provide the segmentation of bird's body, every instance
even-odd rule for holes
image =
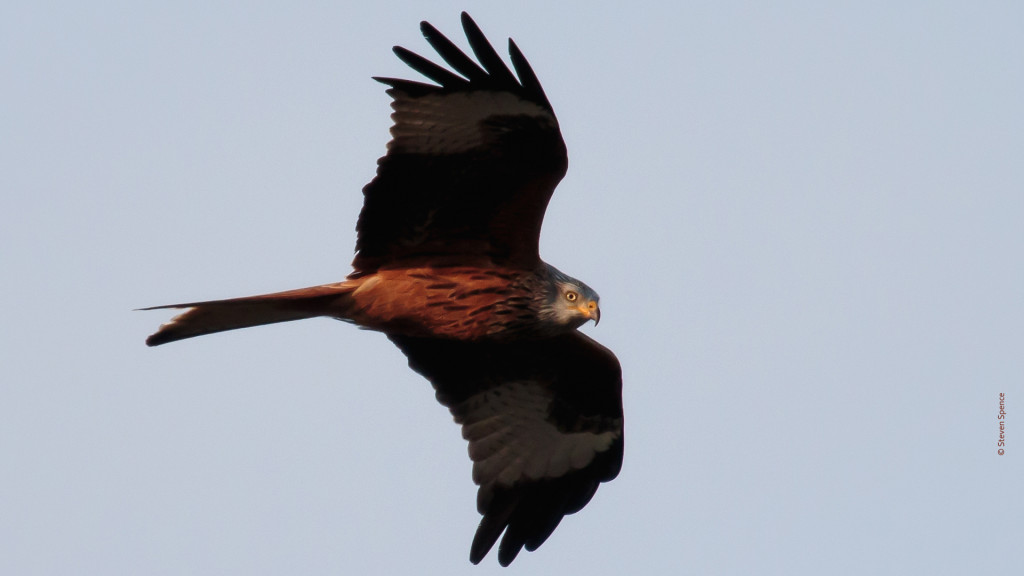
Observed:
[[[408,357],[410,366],[433,383],[439,401],[450,409],[470,444],[474,481],[479,484],[478,509],[483,516],[469,558],[478,563],[503,533],[498,560],[507,566],[523,547],[533,550],[545,540],[564,517],[584,507],[601,483],[615,478],[621,465],[623,440],[620,367],[613,353],[576,330],[588,320],[599,321],[598,295],[590,287],[540,260],[538,249],[540,228],[547,202],[567,167],[565,148],[553,111],[534,73],[513,42],[509,47],[517,77],[508,69],[466,13],[462,21],[479,66],[429,24],[421,23],[425,37],[458,75],[400,47],[394,51],[404,61],[439,85],[379,77],[394,100],[392,139],[375,177],[365,188],[352,273],[342,282],[258,296],[153,307],[187,309],[146,339],[150,346],[227,330],[321,316],[332,317],[386,334]]]
[[[595,299],[579,304],[566,300],[563,307],[568,311],[577,311],[579,315],[563,320],[546,313],[547,302],[560,296],[555,278],[560,272],[546,265],[538,270],[525,271],[475,267],[427,267],[382,269],[366,275],[356,275],[342,282],[251,297],[153,307],[148,309],[185,308],[191,309],[166,324],[146,341],[148,345],[156,345],[215,332],[319,316],[331,317],[391,335],[475,341],[549,337],[574,330],[587,320],[600,318]]]
[[[534,287],[542,282],[535,273],[485,268],[417,268],[380,271],[351,281],[360,285],[353,292],[354,308],[349,319],[358,325],[390,334],[418,337],[434,337],[473,341],[511,337],[515,334],[536,327],[537,309],[533,299],[515,294],[534,292]]]

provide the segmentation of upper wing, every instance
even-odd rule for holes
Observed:
[[[394,120],[387,154],[378,161],[377,175],[364,189],[364,205],[358,221],[357,254],[353,263],[356,276],[387,267],[499,264],[504,267],[530,269],[539,264],[538,245],[542,218],[551,195],[567,169],[566,151],[554,113],[532,69],[514,43],[509,41],[511,61],[518,77],[509,70],[468,14],[462,13],[462,22],[470,45],[480,64],[473,61],[429,23],[420,23],[423,35],[454,72],[403,48],[394,47],[397,57],[438,85],[391,78],[376,78],[390,87]]]
[[[582,333],[576,332],[545,340],[505,342],[471,342],[389,336],[409,358],[409,366],[433,382],[439,402],[449,407],[469,443],[474,481],[480,485],[477,506],[483,517],[471,546],[470,561],[478,564],[504,531],[498,554],[499,562],[506,567],[524,546],[532,552],[543,543],[565,515],[577,512],[588,503],[600,483],[614,479],[620,470],[623,453],[623,419],[621,397],[621,369],[613,353]]]

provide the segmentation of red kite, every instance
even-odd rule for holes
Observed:
[[[438,401],[450,409],[468,442],[482,519],[471,546],[470,561],[478,564],[503,533],[497,560],[506,567],[524,546],[531,551],[542,545],[564,516],[579,511],[590,501],[600,483],[616,478],[624,455],[620,365],[613,353],[576,329],[589,320],[600,321],[599,296],[591,288],[542,261],[538,251],[540,228],[548,201],[567,168],[566,150],[553,110],[529,64],[511,39],[508,46],[515,74],[504,63],[470,17],[463,12],[461,22],[479,65],[427,22],[420,24],[423,34],[451,71],[399,46],[393,49],[398,58],[436,84],[389,78],[375,78],[390,87],[394,123],[386,155],[379,160],[376,177],[365,187],[352,273],[342,282],[259,296],[154,307],[187,309],[146,339],[150,346],[220,331],[321,316],[331,317],[385,333],[408,357],[410,367],[433,383]]]

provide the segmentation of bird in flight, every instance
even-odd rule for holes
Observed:
[[[314,317],[331,317],[384,333],[407,356],[410,367],[433,383],[438,401],[450,410],[468,443],[481,521],[471,545],[470,561],[478,564],[500,538],[498,562],[507,567],[524,547],[532,552],[545,541],[565,516],[579,511],[590,501],[600,484],[616,478],[624,455],[620,364],[612,352],[576,329],[600,318],[599,297],[592,288],[541,260],[537,246],[547,202],[567,169],[567,153],[554,112],[531,66],[510,39],[511,71],[466,12],[461,21],[476,62],[427,22],[420,23],[423,35],[450,70],[399,46],[394,54],[433,83],[391,78],[374,78],[389,86],[394,119],[386,155],[379,159],[376,177],[363,189],[364,204],[357,223],[356,253],[351,274],[341,282],[258,296],[152,307],[186,309],[145,340],[149,347],[215,332]]]

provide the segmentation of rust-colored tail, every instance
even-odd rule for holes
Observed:
[[[151,307],[142,310],[169,309],[188,309],[164,324],[145,341],[148,346],[155,346],[197,336],[236,329],[321,316],[345,318],[351,306],[350,295],[354,287],[350,283],[342,282],[270,294],[223,300],[177,304]]]

